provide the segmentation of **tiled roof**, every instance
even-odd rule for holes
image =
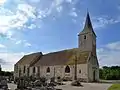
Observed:
[[[20,64],[24,65],[29,64],[27,65],[33,64],[33,63],[38,61],[42,55],[42,53],[40,52],[36,52],[38,53],[34,53],[27,55],[23,56],[16,64]]]
[[[80,49],[79,51],[76,47],[75,49],[72,49],[60,51],[46,54],[42,56],[38,62],[33,65],[37,66],[41,66],[40,65],[46,66],[59,65],[67,65],[65,64],[69,65],[67,64],[71,65],[69,64],[74,64],[75,56],[77,56],[77,63],[79,64],[83,64],[87,63],[87,60],[89,56],[90,52],[84,51],[85,52],[80,52]]]

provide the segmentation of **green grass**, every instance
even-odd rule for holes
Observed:
[[[107,89],[109,90],[120,90],[120,84],[114,84]]]

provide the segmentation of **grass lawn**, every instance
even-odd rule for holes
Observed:
[[[120,84],[114,84],[107,89],[109,90],[120,90]]]

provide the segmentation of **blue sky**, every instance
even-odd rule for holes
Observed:
[[[28,54],[34,52],[41,52],[45,53],[62,50],[64,49],[75,48],[78,46],[78,39],[77,35],[83,28],[86,15],[88,9],[90,15],[94,30],[97,36],[97,53],[100,65],[100,66],[107,65],[111,66],[112,65],[120,65],[119,54],[120,56],[120,5],[120,1],[118,0],[115,1],[111,0],[57,0],[0,0],[0,62],[2,65],[3,70],[13,70],[13,66],[24,54]]]

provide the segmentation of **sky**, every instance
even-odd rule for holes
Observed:
[[[14,69],[14,64],[24,55],[35,52],[41,52],[46,53],[51,52],[78,47],[78,33],[82,31],[83,29],[87,11],[89,11],[89,12],[94,30],[97,36],[97,54],[100,66],[105,66],[120,65],[120,58],[119,60],[120,52],[120,0],[115,0],[117,1],[111,0],[0,0],[0,63],[2,67],[3,70],[9,71],[13,71]]]

